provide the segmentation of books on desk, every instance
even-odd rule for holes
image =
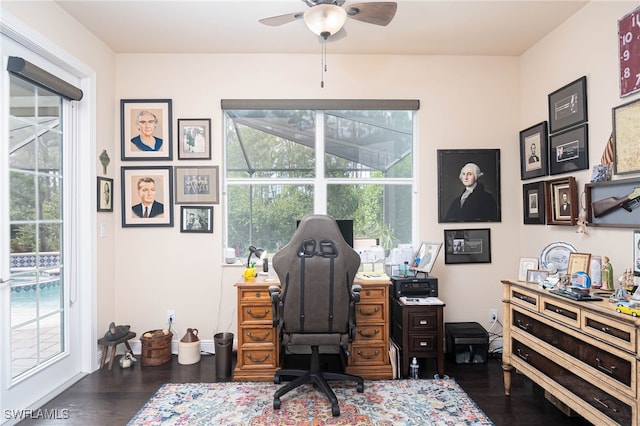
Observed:
[[[436,297],[413,297],[401,296],[398,300],[405,305],[444,305],[444,302]]]

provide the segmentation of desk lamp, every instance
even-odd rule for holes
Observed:
[[[258,248],[254,247],[256,246],[251,245],[249,248],[249,255],[247,261],[247,269],[251,266],[250,262],[251,258],[251,256],[255,254],[255,255],[259,260],[264,252],[264,249]]]

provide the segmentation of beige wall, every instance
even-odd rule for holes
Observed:
[[[518,131],[547,118],[547,94],[584,74],[588,77],[590,141],[590,164],[597,164],[611,129],[611,107],[623,102],[617,95],[617,20],[635,7],[635,3],[592,2],[520,58],[500,57],[333,55],[329,50],[325,89],[320,89],[319,57],[309,55],[115,55],[115,65],[108,50],[71,21],[68,25],[49,25],[52,16],[65,21],[69,18],[57,9],[46,15],[13,5],[10,11],[98,70],[97,154],[106,147],[113,161],[108,174],[116,180],[114,214],[97,214],[97,229],[104,223],[108,237],[98,238],[99,290],[98,328],[111,320],[130,324],[137,332],[163,327],[167,308],[176,310],[176,340],[190,327],[199,328],[201,339],[210,340],[216,331],[235,331],[235,291],[232,284],[240,277],[241,269],[222,265],[224,203],[214,207],[214,234],[183,234],[179,232],[179,206],[174,207],[174,228],[121,228],[119,174],[120,166],[145,165],[149,162],[120,162],[119,100],[125,98],[172,98],[174,130],[177,118],[212,118],[213,158],[212,162],[178,161],[153,163],[177,166],[223,165],[220,99],[229,98],[408,98],[421,100],[418,122],[419,240],[442,240],[444,228],[491,228],[492,264],[445,265],[441,254],[432,273],[440,279],[440,296],[446,302],[445,321],[477,321],[487,326],[488,309],[501,307],[500,278],[516,277],[519,257],[537,256],[545,245],[560,240],[573,243],[581,251],[610,256],[617,271],[631,264],[631,233],[627,230],[590,228],[590,237],[579,236],[572,227],[522,225],[522,183],[520,179]],[[437,224],[437,180],[436,149],[500,148],[501,152],[502,222],[481,224]],[[590,171],[576,173],[580,188],[589,180]],[[145,246],[153,248],[150,254],[142,253]]]

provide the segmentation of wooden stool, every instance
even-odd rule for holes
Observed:
[[[118,344],[124,343],[126,347],[129,351],[132,351],[131,347],[128,341],[137,335],[136,333],[130,331],[124,336],[116,340],[109,340],[104,337],[98,340],[98,344],[103,347],[103,351],[101,359],[100,368],[103,368],[106,360],[109,349],[111,346],[111,353],[110,360],[108,365],[108,369],[111,370],[113,365]]]

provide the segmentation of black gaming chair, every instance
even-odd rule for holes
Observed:
[[[362,377],[334,372],[321,371],[320,365],[319,346],[339,346],[344,367],[348,344],[352,340],[355,328],[355,304],[359,299],[360,287],[353,285],[355,275],[360,265],[360,257],[344,240],[336,221],[328,215],[310,215],[301,221],[291,241],[272,257],[273,267],[280,280],[281,288],[272,287],[271,291],[274,304],[274,323],[279,327],[282,362],[288,345],[307,345],[311,347],[311,362],[308,370],[281,369],[275,373],[274,383],[279,384],[282,377],[291,376],[296,377],[274,393],[274,409],[280,409],[280,397],[303,384],[311,383],[325,393],[331,402],[333,416],[340,416],[340,411],[337,398],[327,382],[329,380],[355,381],[358,393],[365,391]]]

